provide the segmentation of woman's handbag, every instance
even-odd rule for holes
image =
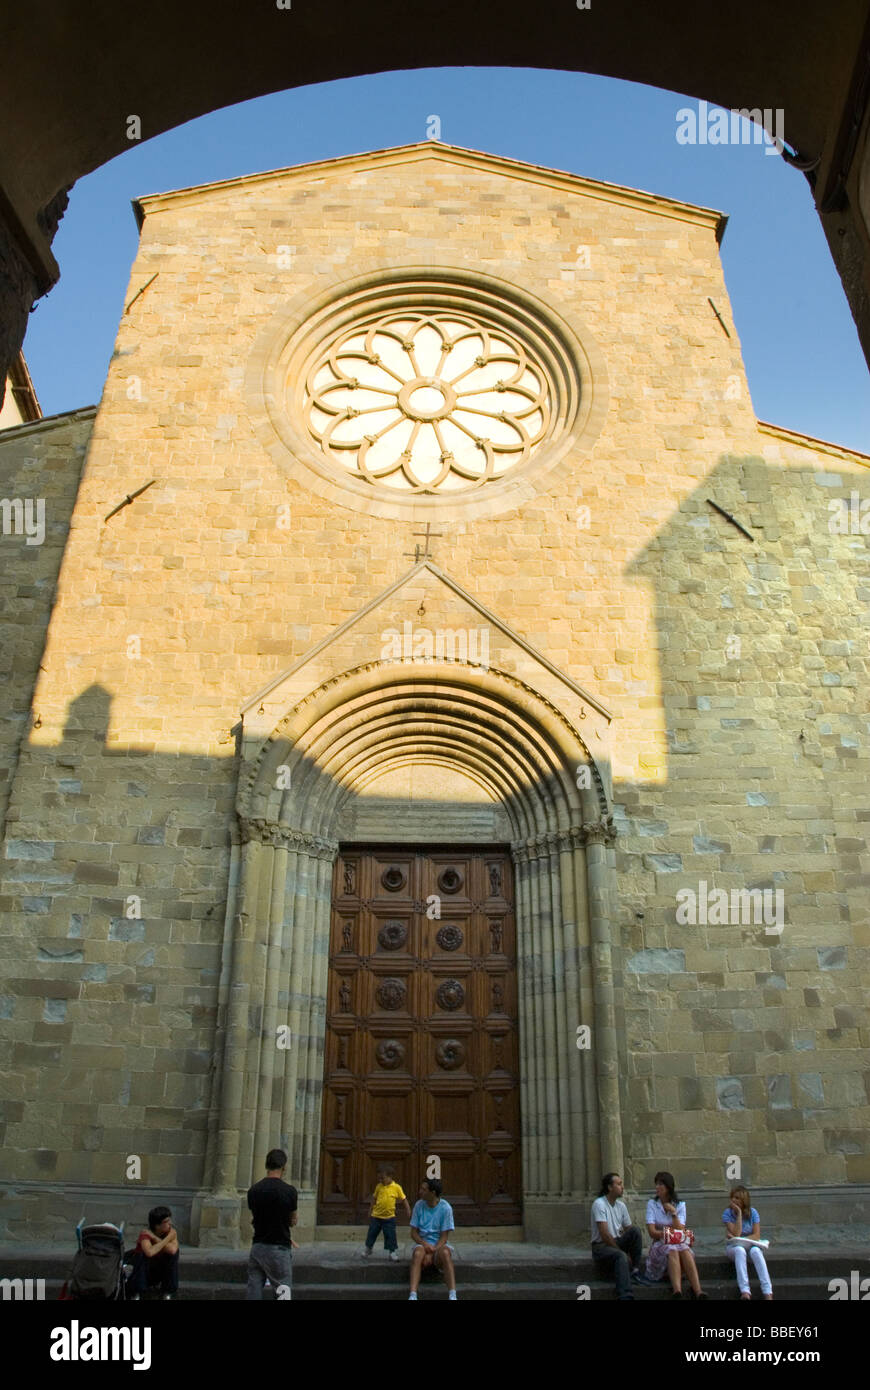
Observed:
[[[666,1246],[689,1249],[695,1244],[695,1236],[693,1231],[687,1228],[681,1229],[666,1226],[663,1230],[663,1242]]]

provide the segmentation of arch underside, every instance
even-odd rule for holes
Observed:
[[[540,696],[504,673],[451,663],[411,667],[399,663],[349,677],[338,695],[332,682],[283,720],[261,752],[254,778],[240,798],[239,814],[329,839],[345,803],[400,766],[442,766],[456,769],[479,787],[483,796],[503,806],[516,842],[607,817],[609,810],[600,771],[582,737]]]
[[[700,0],[689,6],[673,0],[631,5],[629,27],[624,6],[565,4],[536,9],[512,0],[496,9],[445,0],[435,15],[397,0],[379,0],[362,10],[344,0],[327,0],[317,5],[249,5],[240,17],[238,0],[212,0],[206,26],[198,8],[180,7],[175,0],[151,0],[146,31],[129,23],[126,8],[95,0],[40,26],[38,45],[23,10],[5,25],[6,73],[0,96],[0,126],[8,135],[0,152],[0,241],[14,271],[0,289],[0,403],[7,371],[22,344],[30,305],[57,280],[59,270],[50,246],[70,188],[80,178],[129,148],[131,107],[145,140],[220,108],[298,86],[376,73],[448,66],[537,68],[588,73],[644,83],[735,109],[777,108],[783,112],[785,138],[812,179],[817,207],[866,350],[870,350],[867,221],[870,151],[867,146],[868,106],[863,75],[870,32],[866,0],[839,0],[833,8],[804,0],[776,0],[745,8]]]
[[[554,5],[545,16],[514,0],[495,9],[445,0],[434,19],[426,10],[417,15],[401,0],[378,0],[363,12],[346,0],[326,0],[316,6],[248,7],[241,18],[236,0],[211,0],[208,24],[170,0],[151,0],[147,33],[129,25],[124,10],[104,2],[76,10],[75,19],[42,28],[36,50],[31,27],[22,21],[6,32],[7,80],[1,105],[11,139],[26,134],[27,162],[14,181],[39,208],[59,189],[129,147],[127,117],[132,108],[141,118],[144,139],[221,107],[297,86],[380,72],[446,66],[519,67],[577,71],[646,83],[735,107],[776,104],[786,110],[789,141],[815,153],[821,152],[837,94],[843,97],[866,15],[860,0],[838,5],[834,23],[830,12],[809,0],[772,0],[741,17],[732,7],[701,0],[689,7],[674,0],[631,7],[629,34],[622,7]],[[770,94],[771,74],[775,75],[775,101]]]

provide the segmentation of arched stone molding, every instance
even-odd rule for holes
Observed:
[[[611,953],[610,888],[614,835],[603,775],[582,736],[552,703],[509,673],[456,662],[372,662],[329,680],[299,701],[264,742],[240,779],[237,801],[240,858],[237,909],[226,971],[226,1016],[217,1123],[210,1140],[201,1237],[205,1243],[233,1243],[232,1209],[275,1143],[288,1148],[290,1177],[300,1190],[300,1225],[313,1228],[318,1172],[332,866],[339,848],[335,828],[346,800],[393,766],[446,762],[462,771],[502,804],[511,827],[517,903],[524,1209],[527,1237],[544,1240],[558,1229],[583,1229],[587,1196],[603,1165],[621,1168],[621,1132]],[[582,1023],[592,1027],[593,1048],[578,1051],[575,1032]],[[290,1049],[275,1046],[280,1025],[290,1025]],[[223,1209],[220,1219],[204,1217],[209,1206]],[[578,767],[589,767],[589,779],[578,778]]]
[[[590,824],[609,815],[610,809],[602,771],[587,742],[555,704],[519,678],[499,669],[468,662],[406,661],[371,661],[332,678],[302,698],[263,743],[241,776],[236,806],[241,820],[254,819],[310,833],[328,833],[338,801],[373,772],[372,761],[342,762],[341,747],[331,751],[329,763],[318,765],[317,741],[332,735],[341,719],[351,728],[350,742],[357,753],[352,726],[364,707],[369,732],[386,729],[396,714],[403,718],[408,709],[398,692],[410,681],[414,693],[421,693],[420,683],[428,679],[435,687],[438,716],[462,723],[477,696],[494,712],[506,736],[525,721],[530,731],[538,727],[569,761],[559,764],[560,784],[572,810]],[[401,757],[402,746],[413,739],[408,726],[390,733],[390,752],[377,763],[378,774]],[[484,784],[509,789],[510,779],[499,774],[497,763],[487,763]],[[576,769],[579,762],[589,766],[591,786],[577,789]],[[434,741],[450,762],[457,762],[457,751],[450,738]],[[448,697],[438,705],[446,680],[458,689],[455,708],[450,710]],[[459,760],[470,775],[480,774],[483,767],[464,753]],[[320,791],[332,800],[324,807],[319,796],[308,798],[320,774],[325,776]],[[281,789],[278,768],[288,767],[290,786]],[[522,798],[515,805],[518,834],[522,834]],[[299,772],[307,776],[315,770],[302,795]],[[294,825],[294,813],[304,818],[303,825]],[[556,801],[545,818],[552,821]],[[554,822],[538,829],[557,828]]]

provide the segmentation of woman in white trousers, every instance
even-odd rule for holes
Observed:
[[[730,1204],[723,1213],[722,1218],[729,1239],[725,1252],[735,1265],[740,1298],[747,1301],[751,1298],[748,1271],[748,1259],[751,1260],[756,1272],[764,1299],[769,1300],[773,1298],[772,1287],[762,1247],[756,1245],[747,1247],[736,1241],[736,1237],[750,1237],[756,1240],[760,1239],[760,1216],[752,1205],[749,1191],[744,1186],[736,1186],[730,1192]]]

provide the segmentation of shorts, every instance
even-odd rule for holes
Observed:
[[[439,1238],[439,1236],[429,1237],[424,1234],[426,1233],[421,1232],[421,1238],[429,1244],[436,1245]],[[445,1246],[452,1256],[454,1255],[455,1251],[453,1246],[450,1242],[446,1242]],[[412,1247],[411,1255],[416,1247],[416,1241]]]

